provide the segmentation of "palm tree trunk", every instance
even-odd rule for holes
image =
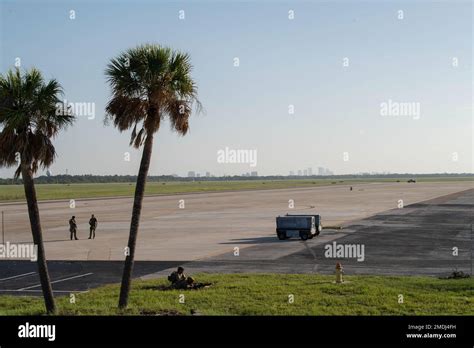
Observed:
[[[43,294],[46,310],[48,314],[53,314],[56,310],[49,274],[46,261],[39,212],[32,171],[29,165],[22,164],[21,167],[22,176],[27,203],[30,222],[33,239],[34,244],[37,246],[37,261],[39,276]]]
[[[147,136],[145,142],[140,165],[139,172],[137,179],[132,214],[128,246],[128,255],[126,256],[123,273],[119,301],[119,308],[123,308],[127,307],[130,288],[131,286],[131,279],[133,268],[136,243],[143,200],[146,182],[151,159],[153,143],[153,134],[150,132]]]

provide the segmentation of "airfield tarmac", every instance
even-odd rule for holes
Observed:
[[[322,215],[324,226],[345,225],[391,209],[408,213],[408,209],[397,209],[401,199],[405,206],[473,188],[473,182],[444,182],[416,183],[386,183],[356,184],[351,192],[348,185],[333,185],[308,188],[189,194],[145,197],[136,251],[136,260],[151,261],[196,261],[223,254],[233,255],[235,246],[242,250],[275,240],[275,217],[289,213],[316,213]],[[105,199],[76,199],[74,208],[70,208],[69,200],[42,202],[39,205],[47,258],[51,260],[124,260],[123,251],[127,244],[133,198],[109,198]],[[26,203],[1,203],[0,208],[5,217],[5,242],[15,243],[32,242]],[[294,246],[283,248],[267,249],[260,259],[276,259],[292,253]],[[96,240],[88,240],[88,220],[93,212],[99,219]],[[68,221],[72,214],[76,216],[79,241],[69,241]],[[324,241],[329,241],[346,236],[347,230],[334,230],[323,232]],[[289,200],[294,200],[294,209],[289,209]],[[184,208],[179,207],[181,199],[184,204]]]
[[[184,266],[187,272],[193,274],[202,272],[221,273],[288,273],[292,274],[305,273],[334,274],[336,262],[342,262],[345,274],[416,275],[448,277],[455,271],[473,275],[474,257],[474,188],[406,206],[402,209],[395,208],[349,224],[342,231],[324,230],[318,237],[305,241],[296,238],[282,241],[275,238],[260,238],[259,244],[242,250],[238,255],[227,253],[206,259],[188,263]],[[327,246],[333,246],[337,245],[364,246],[362,257],[358,255],[345,255],[341,257],[327,256]],[[151,279],[169,274],[171,269],[165,269],[142,278]]]
[[[165,277],[179,265],[184,266],[187,274],[208,273],[305,273],[334,274],[335,262],[342,262],[346,275],[358,274],[385,275],[421,275],[445,277],[457,270],[472,275],[474,234],[472,228],[474,217],[474,188],[406,206],[402,209],[396,208],[350,223],[342,230],[323,230],[320,236],[304,242],[298,239],[278,240],[275,235],[258,237],[250,239],[234,239],[227,244],[242,246],[238,255],[228,251],[218,255],[193,261],[139,261],[135,263],[133,278],[150,279]],[[53,290],[57,296],[86,292],[97,286],[120,282],[123,265],[123,261],[48,261]],[[0,294],[21,295],[41,295],[36,263],[28,261],[0,260]],[[340,245],[364,245],[364,260],[349,257],[337,258],[326,258],[325,247],[335,242]],[[453,248],[457,248],[457,253],[453,253]]]

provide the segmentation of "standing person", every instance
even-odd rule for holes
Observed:
[[[92,239],[91,238],[95,239],[95,232],[98,222],[94,215],[93,213],[89,221],[90,229],[90,235],[88,239]]]
[[[77,240],[78,240],[76,233],[77,231],[77,225],[75,220],[75,216],[71,216],[73,217],[69,220],[70,230],[70,239],[72,240],[74,235],[74,239]]]

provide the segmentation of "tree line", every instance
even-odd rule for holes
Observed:
[[[239,175],[211,177],[183,177],[171,175],[147,176],[147,182],[187,182],[200,181],[204,182],[211,181],[239,181],[284,180],[312,179],[319,180],[323,179],[332,180],[367,179],[395,179],[416,178],[420,177],[427,178],[458,178],[469,177],[474,178],[474,174],[470,173],[454,173],[415,174],[406,173],[402,174],[390,174],[356,175],[358,174],[321,176],[317,175],[305,176],[287,176],[275,175],[251,177]],[[134,175],[94,175],[90,174],[84,175],[68,175],[63,174],[59,175],[44,175],[34,178],[36,184],[59,184],[92,183],[125,183],[136,182],[138,176]],[[0,178],[0,185],[23,185],[22,178]]]

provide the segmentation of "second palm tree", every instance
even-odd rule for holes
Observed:
[[[190,74],[192,68],[189,55],[157,45],[145,44],[129,50],[112,60],[107,67],[106,74],[109,83],[112,89],[112,96],[106,108],[106,120],[110,120],[122,132],[132,128],[130,144],[137,148],[143,145],[143,152],[136,184],[129,236],[119,299],[119,308],[127,308],[131,283],[137,238],[144,194],[152,153],[154,134],[159,130],[161,122],[165,117],[169,118],[172,129],[181,135],[185,135],[189,127],[188,120],[194,105],[200,111],[200,103],[197,97],[197,90],[196,85]]]

